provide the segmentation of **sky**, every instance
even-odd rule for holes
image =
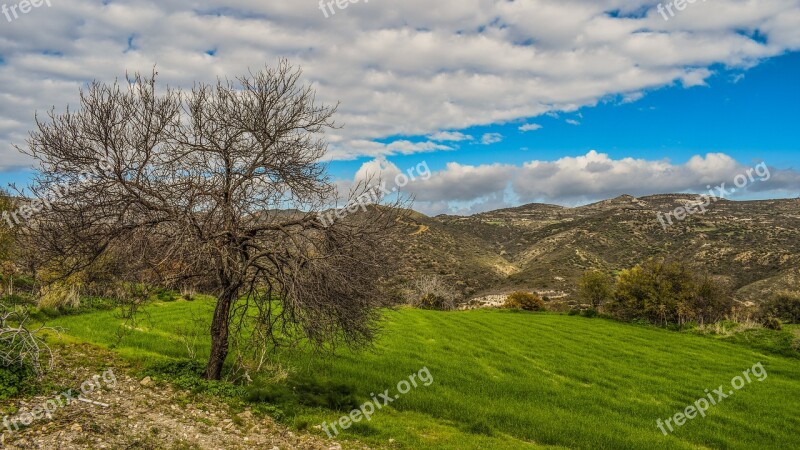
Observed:
[[[413,208],[428,214],[469,214],[536,201],[572,206],[626,194],[638,196],[672,192],[705,192],[709,186],[731,185],[737,176],[763,163],[770,173],[739,188],[733,200],[800,197],[800,0],[718,0],[683,3],[625,0],[436,0],[379,0],[331,3],[309,0],[173,1],[137,1],[39,0],[36,7],[0,0],[0,184],[28,184],[33,172],[31,158],[17,151],[34,125],[34,114],[76,106],[79,89],[92,80],[111,82],[129,72],[158,70],[160,82],[177,88],[243,74],[286,58],[303,69],[303,79],[314,86],[321,101],[339,105],[336,121],[343,127],[326,134],[330,149],[325,161],[342,190],[372,173],[391,180],[410,170],[424,173],[402,189],[417,199]]]

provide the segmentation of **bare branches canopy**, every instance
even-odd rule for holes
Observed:
[[[134,276],[136,280],[213,291],[219,297],[212,325],[212,348],[206,376],[219,379],[228,350],[231,325],[250,320],[262,342],[297,333],[319,343],[343,340],[355,344],[372,337],[376,307],[380,306],[379,283],[391,268],[389,253],[398,224],[398,207],[375,205],[330,224],[320,224],[316,213],[335,203],[338,194],[320,161],[328,149],[322,133],[334,126],[334,108],[318,104],[312,88],[301,83],[301,72],[284,61],[279,66],[211,85],[197,84],[189,91],[157,90],[156,78],[137,75],[124,84],[92,83],[81,95],[80,110],[39,118],[25,151],[39,160],[41,174],[37,182],[37,194],[52,199],[28,231],[36,235],[38,263],[65,274],[114,259],[116,273]]]

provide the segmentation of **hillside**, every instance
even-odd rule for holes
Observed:
[[[537,204],[493,211],[468,217],[443,215],[432,218],[417,214],[413,219],[420,232],[408,235],[408,255],[413,271],[443,275],[465,290],[466,295],[518,288],[574,292],[577,279],[586,269],[597,268],[612,272],[627,268],[652,257],[674,257],[687,261],[702,271],[726,278],[742,299],[757,301],[766,293],[779,288],[800,289],[800,201],[795,199],[738,202],[722,200],[710,206],[705,214],[693,215],[664,229],[658,219],[658,213],[665,214],[694,200],[694,196],[686,194],[670,194],[637,198],[626,196],[574,208]]]

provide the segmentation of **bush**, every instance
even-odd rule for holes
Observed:
[[[39,292],[39,298],[37,304],[38,308],[47,308],[60,309],[69,307],[74,308],[80,307],[80,293],[84,285],[77,277],[72,277],[64,281],[44,286]]]
[[[430,293],[424,295],[418,300],[417,307],[423,309],[436,310],[440,310],[445,311],[454,309],[454,305],[447,298],[434,294]]]
[[[602,306],[607,300],[611,298],[613,293],[611,278],[606,273],[595,270],[584,273],[579,283],[579,295],[582,300],[596,309]]]
[[[780,320],[774,317],[768,317],[763,320],[762,324],[765,328],[773,330],[782,330],[782,324]]]
[[[734,304],[731,294],[727,287],[708,276],[698,276],[688,265],[673,262],[649,261],[649,262],[621,272],[618,278],[613,300],[606,305],[609,312],[617,319],[628,321],[639,319],[664,326],[671,324],[681,325],[692,322],[703,323],[713,323],[722,319],[731,312]]]
[[[32,382],[35,378],[36,373],[29,365],[17,364],[7,366],[0,366],[0,400],[4,400],[16,397],[20,395],[34,393],[34,383]]]
[[[169,360],[151,365],[143,372],[148,375],[152,375],[156,379],[160,378],[168,381],[183,389],[188,390],[194,393],[201,393],[214,396],[226,398],[241,398],[245,393],[244,388],[229,382],[212,380],[208,380],[203,377],[205,370],[203,365],[197,361],[187,360]]]
[[[532,293],[521,291],[520,291],[509,294],[505,303],[506,308],[529,311],[544,311],[546,308],[544,301],[537,295]]]
[[[456,306],[456,301],[459,297],[457,293],[450,284],[440,277],[436,275],[424,275],[409,283],[401,296],[406,297],[406,302],[411,306],[423,309],[442,310],[453,310]]]
[[[761,307],[761,317],[766,318],[773,317],[782,320],[787,323],[794,324],[800,323],[800,293],[787,291],[783,291],[775,294],[765,303]]]
[[[158,301],[165,302],[172,302],[180,299],[182,296],[176,292],[172,290],[163,288],[157,288],[154,293],[155,297]]]
[[[575,316],[580,314],[581,313],[580,309],[571,309],[568,311],[568,315],[571,316]]]
[[[597,316],[598,314],[596,310],[592,308],[581,311],[580,315],[587,318],[593,318]]]

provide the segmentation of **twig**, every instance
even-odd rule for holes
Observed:
[[[76,399],[82,402],[91,404],[104,407],[109,407],[109,405],[104,403],[99,402],[84,398],[80,396]]]

